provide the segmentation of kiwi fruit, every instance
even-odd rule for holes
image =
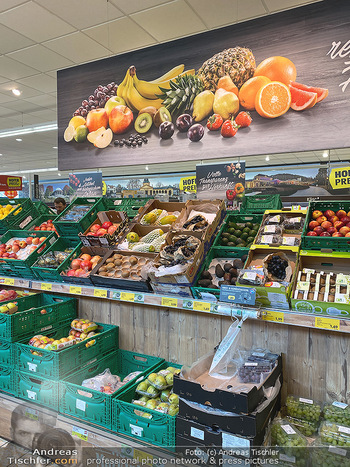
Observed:
[[[220,278],[224,277],[224,273],[225,273],[221,265],[219,264],[217,264],[215,268],[215,275],[219,278]]]
[[[157,112],[157,108],[153,106],[148,106],[146,107],[145,107],[139,111],[138,115],[144,114],[145,113],[149,114],[152,118],[152,120]]]
[[[112,263],[110,263],[106,265],[106,270],[109,271],[115,268],[114,264]]]
[[[131,265],[133,265],[137,264],[138,260],[136,257],[133,256],[129,258],[129,261]]]
[[[118,259],[114,261],[114,265],[117,267],[121,266],[122,265],[122,261],[119,259]]]
[[[130,276],[130,272],[126,270],[123,270],[121,274],[123,278],[128,278]]]
[[[106,271],[106,266],[103,266],[99,268],[98,272],[101,273]]]
[[[108,274],[106,271],[101,271],[103,272],[99,272],[99,275],[104,277],[109,275]]]
[[[160,107],[154,116],[153,122],[156,127],[159,128],[159,127],[161,124],[161,123],[169,121],[170,122],[172,121],[171,116],[168,110],[164,107]]]
[[[152,126],[153,122],[152,116],[148,113],[141,113],[143,114],[139,114],[135,121],[134,126],[135,129],[138,133],[143,134],[148,132]]]
[[[113,258],[109,258],[106,260],[106,264],[113,263],[114,261],[114,259]]]

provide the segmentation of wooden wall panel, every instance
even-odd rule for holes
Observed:
[[[79,315],[120,326],[120,348],[162,357],[167,360],[188,365],[206,353],[211,351],[223,338],[232,322],[229,317],[179,310],[87,298],[80,298]],[[256,347],[268,348],[272,351],[283,354],[284,378],[283,394],[285,398],[288,393],[319,400],[338,400],[350,402],[350,384],[347,366],[350,359],[350,337],[346,334],[304,328],[254,320],[246,320],[241,343],[247,348]]]

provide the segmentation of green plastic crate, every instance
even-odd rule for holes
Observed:
[[[16,395],[15,383],[15,378],[14,371],[13,367],[0,364],[0,391],[3,392],[9,393],[13,395]]]
[[[8,204],[18,207],[14,210],[8,215],[4,219],[0,220],[0,236],[10,229],[20,224],[24,217],[31,214],[33,218],[37,216],[34,206],[32,202],[29,198],[20,198],[14,199],[0,198],[0,205],[4,206]]]
[[[249,252],[249,248],[241,247],[229,247],[225,245],[221,245],[221,235],[226,229],[229,222],[242,223],[248,222],[257,223],[261,224],[263,216],[262,214],[247,214],[241,213],[229,212],[226,216],[222,225],[219,231],[216,236],[215,240],[213,244],[213,247],[221,249],[228,250],[243,252],[246,254]]]
[[[35,208],[39,215],[47,215],[47,214],[51,216],[51,218],[53,217],[57,217],[57,215],[56,211],[48,206],[48,205],[41,201],[34,201],[33,204]]]
[[[15,356],[14,355],[14,347],[12,343],[4,340],[0,340],[0,366],[11,366],[14,364],[14,360]]]
[[[310,201],[308,211],[302,235],[301,244],[302,249],[307,250],[320,250],[324,249],[342,252],[350,252],[350,237],[329,237],[311,236],[307,236],[309,222],[312,220],[312,215],[313,211],[318,210],[322,212],[329,210],[336,212],[343,209],[347,214],[350,210],[350,201],[344,201]]]
[[[101,357],[114,350],[118,349],[118,338],[119,330],[118,326],[96,323],[104,330],[98,334],[76,344],[59,351],[52,351],[44,349],[36,349],[28,344],[28,338],[15,343],[15,360],[16,368],[21,371],[31,372],[36,375],[57,380],[70,373],[76,371],[84,365],[96,359]],[[49,332],[42,331],[42,334],[57,339],[68,336],[71,328],[70,321],[66,324],[58,328],[55,328]],[[36,350],[42,355],[33,355],[31,351]],[[37,334],[36,331],[33,335]]]
[[[16,392],[16,396],[32,403],[36,403],[42,406],[58,411],[59,403],[59,382],[51,380],[35,374],[30,374],[23,371],[14,370],[14,387]]]
[[[173,451],[175,450],[175,437],[176,417],[161,413],[132,403],[132,401],[135,397],[135,391],[139,381],[127,388],[112,401],[112,430],[122,434],[130,436],[139,440]],[[183,366],[169,362],[164,362],[152,371],[156,372],[171,366],[176,368],[180,368]],[[151,418],[145,418],[146,413]]]
[[[70,261],[75,258],[79,256],[82,246],[79,237],[72,239],[60,237],[45,251],[45,255],[46,254],[52,251],[63,251],[67,248],[73,248],[73,250],[66,259]],[[50,282],[55,281],[61,282],[64,280],[60,274],[65,268],[64,264],[67,261],[63,261],[57,268],[52,268],[40,266],[35,264],[31,267],[34,275],[37,279]]]
[[[155,357],[123,350],[118,350],[84,368],[82,371],[66,377],[61,383],[60,390],[60,405],[59,409],[62,414],[81,419],[90,423],[102,426],[111,430],[112,424],[111,419],[112,403],[112,399],[141,377],[148,373],[162,362],[162,359]],[[80,386],[84,380],[91,378],[105,371],[108,367],[113,375],[118,375],[123,378],[132,372],[139,371],[143,372],[122,388],[111,395]]]
[[[278,210],[282,209],[282,203],[279,194],[273,195],[269,195],[257,194],[259,195],[245,196],[243,199],[240,211],[242,213],[247,213],[256,214],[260,213],[263,214],[267,210]]]
[[[88,198],[76,198],[73,202],[69,204],[63,212],[57,217],[53,223],[56,229],[60,236],[69,237],[77,237],[80,232],[85,232],[92,223],[96,220],[98,212],[106,209],[103,202],[103,198],[96,198],[90,197]],[[78,222],[72,221],[62,220],[69,211],[75,206],[79,206],[81,205],[87,205],[91,206],[87,212]]]
[[[10,239],[14,237],[17,238],[37,237],[47,237],[47,240],[38,248],[34,251],[24,260],[1,258],[0,263],[1,273],[6,274],[8,270],[12,271],[13,275],[23,278],[33,278],[34,274],[31,267],[36,261],[41,253],[45,253],[48,249],[55,241],[57,237],[54,232],[39,231],[35,232],[30,232],[23,230],[10,230],[0,238],[0,243],[6,243]],[[45,248],[41,251],[39,251],[43,247]]]
[[[246,249],[241,249],[241,252],[237,249],[229,248],[218,248],[212,247],[209,251],[201,268],[194,285],[191,289],[194,298],[199,299],[203,299],[206,297],[201,294],[211,294],[218,298],[219,298],[220,294],[220,289],[214,289],[201,287],[197,285],[203,271],[209,267],[211,262],[215,258],[230,258],[234,259],[237,258],[242,259],[243,255],[247,255]]]
[[[127,213],[129,219],[132,219],[139,214],[138,213],[139,208],[144,206],[151,198],[103,198],[104,203],[107,210],[111,210],[113,209],[123,211]]]
[[[34,231],[35,226],[39,226],[43,223],[48,221],[49,220],[56,220],[54,219],[58,216],[55,215],[47,214],[41,214],[36,218],[29,222],[25,229],[28,231]]]
[[[4,339],[11,342],[20,340],[35,333],[40,333],[49,327],[49,329],[69,320],[73,320],[77,315],[77,299],[68,297],[40,293],[18,299],[2,302],[0,306],[10,302],[17,302],[18,307],[18,311],[12,315],[0,314],[0,339]],[[42,314],[43,309],[47,312]]]

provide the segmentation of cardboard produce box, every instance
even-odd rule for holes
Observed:
[[[159,276],[153,271],[149,273],[149,277],[152,283],[169,284],[177,284],[183,286],[189,286],[193,284],[195,280],[198,271],[204,258],[204,245],[202,241],[200,244],[195,253],[193,258],[188,262],[188,265],[185,271],[178,273],[174,273],[172,268],[168,268],[172,270],[166,275]],[[180,232],[174,232],[170,231],[172,232],[168,232],[166,239],[166,245],[163,245],[161,251],[167,246],[172,244],[172,239],[179,236],[183,235],[186,237],[192,236],[200,240],[201,238],[201,233],[199,232],[184,233]],[[154,261],[154,264],[157,264],[161,257],[159,253]]]
[[[350,253],[342,252],[325,253],[320,251],[301,251],[296,275],[291,293],[291,299],[292,309],[298,312],[321,314],[331,316],[335,316],[350,317]]]
[[[159,209],[167,211],[169,215],[173,214],[175,212],[181,213],[182,209],[185,207],[185,203],[181,202],[163,202],[153,199],[147,202],[143,208],[140,208],[140,214],[133,219],[134,223],[139,223],[144,215],[155,209]]]
[[[259,267],[263,266],[266,259],[271,255],[278,255],[284,257],[288,260],[288,266],[286,270],[286,276],[285,281],[289,285],[285,285],[280,281],[269,281],[262,285],[248,285],[243,282],[241,277],[238,278],[237,285],[244,287],[250,287],[256,289],[256,296],[255,305],[259,304],[263,307],[268,307],[273,306],[274,308],[289,309],[289,299],[291,290],[292,290],[294,278],[296,274],[298,254],[292,251],[275,249],[271,248],[269,249],[258,248],[254,249],[251,249],[245,264],[245,270],[252,266]]]
[[[197,215],[201,215],[207,219],[208,225],[204,230],[198,230],[202,235],[201,239],[205,244],[205,250],[209,249],[214,237],[226,214],[226,208],[224,200],[190,200],[187,201],[178,218],[175,222],[172,227],[174,230],[189,233],[197,230],[188,229],[184,228],[184,224],[193,217]]]
[[[254,411],[264,398],[264,389],[275,385],[282,371],[282,360],[280,355],[278,358],[276,364],[263,382],[258,385],[249,383],[241,383],[237,376],[225,380],[216,378],[209,376],[209,371],[214,355],[213,353],[199,360],[186,374],[174,375],[174,381],[173,392],[177,394],[181,398],[230,412],[248,414]],[[237,387],[237,392],[232,392],[233,387]]]
[[[151,232],[155,230],[160,229],[165,233],[169,232],[171,226],[147,226],[139,224],[133,223],[134,224],[129,224],[128,228],[125,229],[119,238],[117,244],[117,248],[123,251],[134,251],[129,249],[124,249],[124,246],[127,246],[126,238],[129,233],[134,232],[138,235],[140,239],[145,236]]]
[[[124,212],[120,211],[101,211],[97,213],[97,218],[89,227],[84,233],[79,233],[79,236],[83,245],[89,247],[96,247],[107,248],[111,245],[115,245],[118,241],[119,236],[127,224],[128,220],[127,216]],[[101,225],[108,221],[114,223],[119,224],[118,229],[112,234],[108,234],[102,237],[96,237],[88,234],[90,230],[93,225]]]

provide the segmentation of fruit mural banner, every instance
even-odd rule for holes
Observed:
[[[196,174],[197,196],[198,199],[226,199],[229,201],[242,198],[245,194],[245,161],[241,162],[236,162],[220,164],[202,164],[196,166]]]
[[[71,194],[75,197],[101,196],[102,196],[103,187],[102,176],[102,172],[90,172],[88,173],[73,173],[69,174],[69,185],[72,189],[73,193]]]
[[[4,191],[13,190],[19,191],[22,190],[22,177],[13,176],[1,175],[0,176],[0,191]]]
[[[350,72],[349,59],[350,2],[343,0],[326,0],[313,4],[185,38],[58,71],[58,165],[60,170],[199,160],[227,157],[237,154],[241,156],[342,148],[350,146],[350,138],[347,126],[350,115]]]

